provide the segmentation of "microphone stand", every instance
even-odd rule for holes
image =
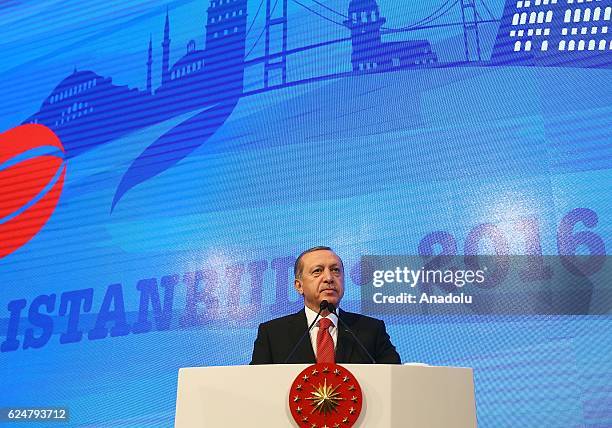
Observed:
[[[320,304],[320,309],[312,323],[308,327],[294,347],[288,356],[282,364],[287,364],[293,356],[297,350],[299,346],[303,341],[306,336],[310,331],[320,316],[323,310],[327,309],[330,306],[334,306],[329,304],[327,300],[323,300]]]
[[[343,326],[345,331],[351,335],[361,348],[366,354],[373,364],[376,364],[376,361],[361,341],[357,337],[355,334],[344,321],[340,317],[338,312],[337,314],[336,307],[332,304],[328,304],[327,307],[328,311],[336,315],[339,321]]]

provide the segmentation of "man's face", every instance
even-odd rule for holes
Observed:
[[[304,296],[306,306],[313,310],[318,312],[322,300],[326,300],[337,307],[343,297],[344,291],[344,274],[342,264],[340,259],[334,252],[327,250],[319,250],[305,254],[302,258],[302,273],[301,278],[295,280],[295,286],[298,292]]]

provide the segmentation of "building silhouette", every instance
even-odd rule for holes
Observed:
[[[68,156],[73,156],[97,145],[101,141],[107,141],[113,138],[134,126],[143,126],[146,122],[138,113],[145,106],[150,104],[152,97],[148,94],[139,90],[113,84],[111,78],[103,77],[91,71],[79,71],[75,69],[72,74],[67,77],[57,85],[43,102],[38,112],[23,123],[40,123],[52,128],[62,141]]]
[[[348,9],[348,19],[343,22],[351,30],[352,49],[351,62],[354,73],[373,70],[387,70],[398,67],[413,67],[437,62],[437,58],[428,40],[419,40],[395,42],[382,42],[381,30],[386,22],[386,18],[380,16],[379,6],[375,0],[351,0]]]
[[[492,63],[498,64],[587,67],[610,67],[612,63],[612,30],[611,26],[612,0],[507,0],[492,55]]]
[[[84,151],[132,131],[182,113],[208,104],[238,97],[242,94],[247,13],[247,0],[211,0],[206,23],[205,49],[197,50],[195,40],[189,41],[186,54],[170,66],[170,15],[166,12],[162,44],[161,85],[154,91],[152,85],[152,70],[153,58],[152,37],[149,41],[146,66],[146,91],[114,85],[111,78],[101,76],[92,71],[80,71],[76,70],[57,85],[41,105],[40,109],[22,123],[41,123],[53,129],[63,142],[68,157],[78,155]]]
[[[196,107],[204,102],[215,102],[227,97],[239,96],[243,89],[244,65],[247,13],[247,0],[211,0],[206,25],[204,49],[198,49],[196,41],[192,39],[187,45],[185,54],[169,68],[167,58],[170,54],[170,24],[167,16],[164,31],[162,67],[162,83],[155,93],[156,97],[165,105],[170,98],[187,108]]]

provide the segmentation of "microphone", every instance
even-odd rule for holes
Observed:
[[[295,353],[300,345],[303,341],[306,336],[310,331],[320,316],[323,311],[331,306],[333,308],[333,304],[329,304],[328,300],[322,300],[320,304],[320,308],[317,315],[313,321],[308,327],[294,347],[288,356],[282,364],[287,364],[291,358]]]
[[[340,318],[339,313],[336,312],[336,306],[330,303],[327,306],[328,311],[336,315],[339,321],[344,327],[344,331],[350,334],[366,354],[373,364],[376,364],[376,361],[364,345],[358,338],[355,334],[344,321]]]

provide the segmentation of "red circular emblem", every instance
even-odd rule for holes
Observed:
[[[299,427],[318,428],[329,428],[352,427],[359,417],[362,407],[362,393],[361,388],[354,375],[348,369],[336,364],[314,364],[303,370],[296,378],[291,387],[289,395],[289,406],[293,417]]]
[[[22,246],[35,236],[51,216],[61,195],[66,169],[64,158],[64,149],[58,137],[47,127],[35,123],[16,127],[0,135],[0,258],[4,257]]]

